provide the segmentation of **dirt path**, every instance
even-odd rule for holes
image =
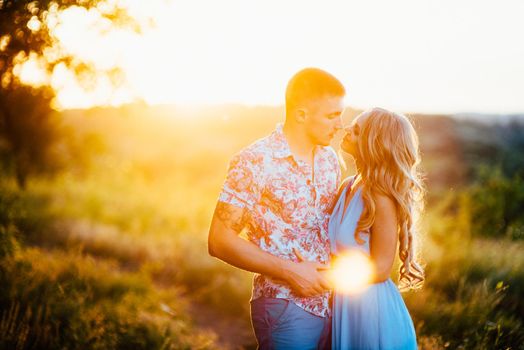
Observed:
[[[256,349],[256,341],[254,337],[249,319],[246,320],[224,315],[208,306],[195,303],[190,304],[189,311],[191,317],[197,327],[206,330],[211,330],[218,335],[218,345],[229,350],[252,349]]]

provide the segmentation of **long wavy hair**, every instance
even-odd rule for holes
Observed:
[[[420,288],[425,278],[423,267],[416,261],[415,239],[417,235],[417,221],[423,210],[423,204],[424,190],[418,168],[420,162],[419,145],[418,137],[410,121],[403,115],[395,113],[379,108],[375,108],[363,113],[359,116],[364,117],[357,140],[357,147],[355,157],[355,161],[358,173],[357,179],[362,183],[362,197],[364,204],[364,209],[355,231],[355,238],[357,242],[364,242],[360,237],[360,232],[369,232],[375,220],[376,205],[372,193],[379,193],[390,197],[396,205],[399,235],[399,256],[401,261],[399,281],[399,287],[401,291]]]

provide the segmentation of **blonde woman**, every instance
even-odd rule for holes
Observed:
[[[421,210],[423,189],[417,172],[419,162],[418,139],[413,127],[406,117],[383,109],[376,108],[359,115],[346,130],[341,149],[354,158],[358,174],[344,181],[329,223],[329,232],[334,267],[340,258],[352,252],[369,260],[374,271],[372,278],[362,291],[345,291],[336,286],[333,298],[332,343],[333,349],[417,349],[414,325],[398,289],[420,288],[424,279],[424,271],[416,261],[414,246],[416,216]],[[400,263],[399,288],[391,281],[390,275],[398,244]],[[343,278],[352,278],[363,266],[354,264]]]

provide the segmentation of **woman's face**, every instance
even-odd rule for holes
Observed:
[[[357,153],[358,144],[358,140],[361,132],[363,123],[367,115],[361,114],[354,119],[349,125],[344,128],[345,134],[340,145],[341,149],[352,156],[355,157]]]

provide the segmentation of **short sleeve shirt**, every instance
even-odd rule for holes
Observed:
[[[247,210],[249,215],[247,226],[247,238],[263,250],[280,258],[297,262],[297,258],[292,249],[296,248],[306,260],[329,264],[330,250],[328,231],[329,211],[335,199],[341,173],[337,155],[331,147],[317,146],[314,153],[314,166],[293,157],[280,123],[274,132],[242,150],[231,159],[228,172],[219,200]],[[261,296],[288,299],[310,313],[323,317],[329,316],[331,311],[329,306],[330,292],[311,297],[300,297],[293,292],[288,285],[280,283],[265,275],[255,274],[253,284],[252,300]]]

